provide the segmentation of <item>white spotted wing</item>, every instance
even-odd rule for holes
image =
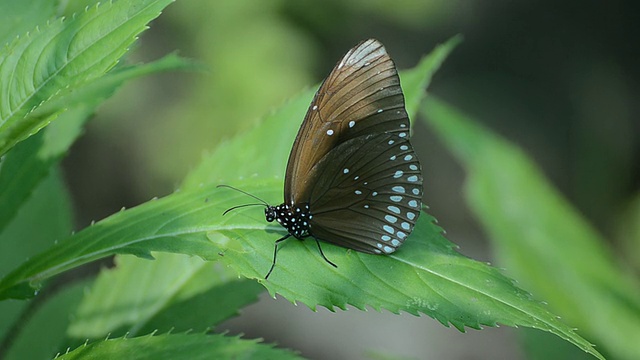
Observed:
[[[315,183],[323,174],[318,173],[316,165],[332,151],[349,140],[369,135],[391,133],[408,135],[409,120],[404,105],[404,100],[396,67],[383,46],[379,41],[372,39],[362,42],[349,51],[335,67],[320,87],[309,108],[293,145],[287,166],[285,182],[285,203],[292,205],[308,203]]]

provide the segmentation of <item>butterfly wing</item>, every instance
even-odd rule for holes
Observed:
[[[362,42],[349,51],[336,66],[320,87],[309,108],[296,138],[288,162],[285,181],[285,203],[292,204],[309,202],[314,183],[318,177],[316,164],[338,146],[352,139],[368,135],[388,132],[407,135],[409,122],[404,105],[404,100],[396,67],[381,43],[373,39]]]
[[[401,245],[413,229],[420,213],[423,181],[419,162],[407,137],[394,133],[364,135],[347,141],[330,151],[316,166],[316,172],[323,174],[314,185],[311,196],[311,214],[309,234],[321,240],[356,250],[369,253],[392,253]]]

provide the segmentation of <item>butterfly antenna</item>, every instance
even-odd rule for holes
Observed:
[[[223,212],[223,216],[227,214],[229,212],[236,209],[251,206],[265,206],[265,204],[253,203],[252,204],[248,204],[238,205],[230,208]]]
[[[262,203],[257,203],[238,205],[230,208],[226,210],[223,214],[223,216],[230,212],[231,211],[240,208],[251,206],[269,206],[267,202],[261,199],[256,196],[249,193],[240,189],[227,185],[222,184],[224,185],[220,185],[216,186],[219,188],[222,187],[231,189],[239,192],[249,196],[261,202]]]
[[[231,189],[237,191],[253,198],[261,202],[262,204],[263,205],[268,206],[268,203],[260,198],[254,195],[240,189],[228,185],[220,184],[222,185],[217,185],[217,188],[221,188],[222,187]]]

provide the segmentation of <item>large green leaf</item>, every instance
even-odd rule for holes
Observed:
[[[425,313],[446,325],[451,324],[462,331],[467,327],[478,329],[483,325],[494,326],[498,324],[530,327],[554,333],[597,357],[603,358],[593,347],[528,294],[515,286],[512,281],[490,266],[465,257],[455,251],[455,246],[443,237],[433,218],[423,212],[414,231],[399,251],[387,256],[369,255],[326,244],[321,245],[325,255],[338,265],[337,269],[330,266],[320,257],[313,241],[302,242],[291,240],[279,253],[277,266],[267,282],[260,280],[272,264],[273,242],[279,235],[270,232],[278,227],[257,227],[263,216],[260,211],[245,210],[228,216],[220,230],[210,233],[211,240],[216,243],[223,255],[222,260],[242,275],[262,281],[272,295],[279,294],[293,302],[303,302],[313,309],[317,304],[331,309],[338,307],[343,309],[350,305],[363,309],[368,305],[375,309],[386,309],[395,313],[402,311],[416,315]],[[244,188],[268,199],[274,195],[259,190],[264,184],[252,186],[247,183]],[[237,196],[235,203],[243,201],[241,196]]]
[[[18,142],[27,138],[55,118],[56,109],[49,109],[47,116],[26,116],[58,94],[72,92],[82,84],[86,84],[100,77],[113,68],[141,32],[147,28],[146,24],[159,15],[163,8],[174,0],[142,0],[109,2],[89,8],[84,12],[66,20],[60,19],[51,21],[14,41],[0,54],[0,155],[5,153]],[[61,103],[58,111],[65,110]]]
[[[599,344],[621,358],[640,359],[640,348],[628,339],[640,339],[640,293],[636,282],[616,265],[616,259],[604,240],[553,187],[544,177],[539,169],[518,148],[492,133],[452,107],[431,97],[423,106],[428,122],[462,163],[468,174],[466,189],[468,203],[494,242],[496,252],[501,263],[520,281],[546,301],[568,321],[599,340]]]
[[[172,359],[176,360],[185,359],[191,360],[208,359],[302,359],[291,351],[275,348],[271,345],[261,344],[255,340],[244,340],[237,337],[232,337],[216,334],[208,335],[200,333],[188,334],[178,334],[151,335],[133,338],[121,338],[105,340],[83,345],[56,358],[61,360],[84,359],[128,359],[133,360],[154,359]]]

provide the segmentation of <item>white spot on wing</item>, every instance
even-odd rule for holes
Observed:
[[[334,131],[331,129],[330,129],[326,131],[326,134],[330,136],[334,134]]]
[[[385,215],[385,220],[391,223],[395,223],[397,222],[397,218],[393,216],[389,215]]]

